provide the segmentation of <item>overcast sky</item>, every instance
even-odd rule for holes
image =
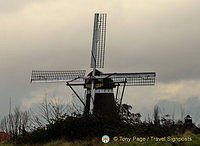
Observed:
[[[8,113],[8,107],[9,97],[12,97],[12,106],[30,107],[42,100],[46,92],[50,95],[69,99],[71,95],[70,90],[63,84],[47,85],[43,84],[39,85],[34,84],[30,84],[30,76],[32,70],[57,70],[80,69],[86,69],[89,73],[90,61],[90,57],[94,12],[104,12],[108,14],[107,25],[106,55],[104,72],[132,72],[155,71],[157,74],[157,81],[156,86],[148,87],[129,87],[126,91],[124,101],[132,105],[135,111],[148,114],[147,113],[152,110],[154,105],[165,102],[180,104],[186,105],[187,111],[193,115],[199,112],[200,104],[200,69],[199,65],[200,49],[200,43],[199,39],[200,33],[200,1],[198,0],[127,0],[53,0],[0,0],[0,94],[0,118]],[[195,108],[191,109],[191,106],[194,102],[187,101],[195,100]]]

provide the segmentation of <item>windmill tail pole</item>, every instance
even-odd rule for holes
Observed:
[[[116,97],[116,102],[118,100],[118,96],[119,88],[119,82],[117,86]]]
[[[94,78],[92,81],[91,94],[92,101],[94,102],[95,98],[95,91],[94,82]],[[92,74],[93,78],[95,75],[96,68],[94,66]]]
[[[92,48],[92,53],[91,51],[93,62],[94,60],[93,72],[92,73],[92,77],[95,77],[96,65],[96,59],[94,55],[93,49]],[[93,102],[94,102],[95,96],[95,89],[94,85],[95,87],[94,83],[94,79],[92,79],[91,92],[91,97]],[[90,104],[89,106],[89,111],[90,109]],[[92,105],[93,105],[93,104],[92,103]]]
[[[125,89],[125,87],[127,82],[126,78],[124,84],[121,97],[120,102],[118,114],[120,112],[121,108],[122,101]]]

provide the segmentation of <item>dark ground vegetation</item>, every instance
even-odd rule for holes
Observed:
[[[159,118],[158,114],[158,110],[156,107],[154,110],[154,120],[151,120],[142,122],[140,119],[141,115],[139,113],[135,114],[130,112],[132,107],[124,103],[118,117],[114,118],[110,116],[105,116],[95,115],[83,116],[79,114],[75,114],[72,116],[68,116],[62,117],[47,125],[43,127],[36,128],[32,131],[28,132],[25,130],[20,134],[11,138],[12,142],[20,144],[30,143],[28,144],[40,143],[44,143],[60,139],[64,139],[67,141],[86,140],[90,140],[94,138],[100,138],[104,135],[109,135],[111,138],[115,136],[123,136],[127,137],[138,136],[144,137],[151,136],[162,137],[183,134],[186,130],[190,130],[191,132],[196,134],[200,133],[200,129],[193,124],[186,124],[181,121],[175,122],[174,120],[170,119],[163,118]]]

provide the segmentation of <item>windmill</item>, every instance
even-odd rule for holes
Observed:
[[[31,83],[46,82],[46,83],[53,82],[66,82],[66,84],[74,93],[83,105],[84,107],[84,114],[87,115],[91,113],[97,114],[95,113],[106,115],[115,113],[120,110],[125,89],[126,86],[149,86],[155,84],[155,80],[156,72],[128,73],[104,73],[96,69],[99,68],[104,68],[105,45],[106,35],[106,22],[107,14],[103,13],[96,13],[94,16],[94,23],[93,36],[91,56],[91,65],[92,71],[86,76],[86,70],[79,70],[57,71],[41,71],[33,70],[31,77]],[[83,86],[87,92],[85,101],[78,95],[73,86]],[[121,86],[123,87],[121,97],[118,97],[119,87]],[[114,97],[113,89],[116,88],[116,96]],[[116,106],[116,101],[120,102],[119,103],[119,110]]]

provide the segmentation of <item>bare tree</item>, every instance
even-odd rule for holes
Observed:
[[[64,101],[58,98],[48,98],[50,99],[45,98],[41,104],[39,104],[38,108],[37,106],[38,110],[34,112],[31,109],[31,116],[32,116],[31,120],[33,124],[33,127],[43,127],[47,124],[51,124],[60,119],[64,119],[67,115],[74,113],[74,112],[76,109],[78,113],[79,111],[76,106],[72,102],[72,106],[64,104]]]
[[[29,129],[30,127],[29,123],[30,119],[30,116],[29,111],[21,111],[19,107],[15,107],[14,111],[13,113],[9,113],[9,115],[8,116],[4,116],[0,123],[0,129],[5,132],[9,134],[11,136],[16,136],[20,134],[22,134],[26,131],[31,130]]]
[[[51,99],[49,103],[50,107],[51,115],[51,120],[58,120],[63,118],[64,115],[65,117],[67,110],[67,106],[61,103],[64,102],[58,98],[53,100]]]
[[[78,115],[81,113],[76,103],[74,102],[73,101],[72,105],[68,105],[64,104],[64,101],[58,98],[48,98],[50,99],[45,98],[43,102],[37,106],[38,110],[34,111],[31,109],[27,111],[21,111],[19,107],[15,107],[13,111],[13,113],[11,113],[11,109],[10,108],[8,116],[3,117],[3,118],[0,122],[0,130],[4,131],[12,136],[16,136],[20,134],[23,134],[24,132],[33,130],[36,128],[40,127],[40,128],[44,127],[48,124],[50,124],[61,119],[65,119],[67,115]],[[10,106],[11,108],[11,104],[10,102]]]
[[[8,116],[4,116],[1,121],[0,124],[0,130],[6,133],[9,133],[9,129],[10,125],[9,122],[9,118],[6,117]]]

